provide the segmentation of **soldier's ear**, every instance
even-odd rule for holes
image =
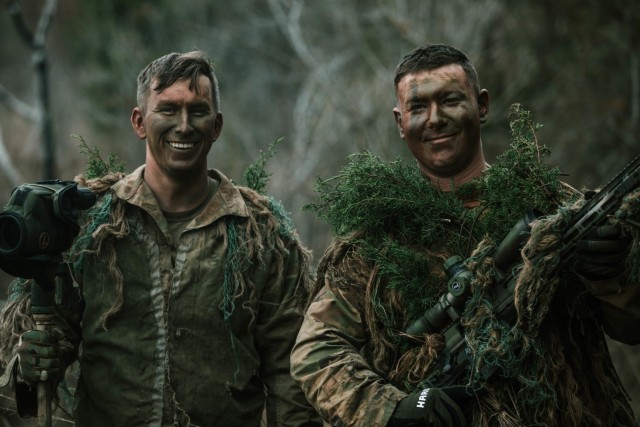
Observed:
[[[489,94],[486,89],[482,89],[479,93],[477,98],[479,113],[479,119],[481,124],[483,124],[487,121],[488,117],[489,107]]]
[[[394,118],[401,138],[404,139],[405,135],[402,126],[402,115],[398,108],[396,106],[393,110]]]
[[[144,115],[142,111],[141,111],[139,107],[135,107],[132,112],[130,120],[135,134],[137,135],[139,139],[146,139],[146,132],[144,124]]]

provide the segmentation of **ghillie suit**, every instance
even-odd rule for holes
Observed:
[[[78,423],[86,425],[136,425],[169,420],[180,425],[207,424],[213,419],[227,425],[259,422],[266,398],[269,423],[279,423],[282,418],[311,420],[313,415],[301,392],[293,387],[288,374],[288,348],[293,344],[311,282],[310,253],[299,241],[292,223],[279,202],[247,187],[236,186],[214,170],[209,174],[221,184],[199,215],[190,220],[188,228],[171,247],[168,229],[139,170],[129,175],[109,174],[89,179],[77,178],[80,184],[101,195],[97,204],[86,213],[80,235],[66,256],[79,292],[86,295],[82,331],[81,373],[75,396],[77,405],[74,413]],[[28,311],[28,281],[13,289],[20,292],[18,310],[7,310],[2,330],[3,357],[12,354],[14,343],[7,335],[19,336],[23,326],[19,322]],[[132,327],[132,322],[139,322],[144,328]],[[123,383],[136,385],[123,390]]]
[[[370,153],[356,154],[338,177],[318,183],[319,203],[307,207],[332,225],[338,237],[326,252],[319,266],[315,292],[324,287],[324,277],[333,277],[338,288],[361,285],[364,293],[362,303],[369,342],[361,351],[374,370],[401,390],[411,392],[433,372],[437,354],[445,347],[442,334],[428,334],[419,342],[402,332],[445,292],[447,280],[441,263],[453,255],[461,255],[476,278],[462,321],[476,362],[468,377],[468,383],[477,381],[480,368],[488,366],[498,368],[498,373],[482,384],[484,389],[474,406],[473,425],[506,427],[525,425],[567,426],[572,425],[634,425],[633,416],[628,400],[610,360],[594,300],[570,271],[546,279],[557,261],[553,248],[564,220],[585,202],[583,196],[559,180],[559,171],[542,162],[549,150],[537,144],[530,114],[515,105],[511,113],[512,145],[480,178],[452,193],[439,191],[413,167],[399,162],[384,163]],[[490,255],[517,221],[534,207],[547,215],[535,223],[529,241],[522,252],[524,260],[516,287],[517,324],[507,326],[497,320],[490,302],[493,263]],[[628,196],[628,204],[620,209],[619,216],[638,215],[638,194]],[[631,263],[630,281],[638,282],[640,266]],[[636,260],[639,249],[636,229],[630,260]],[[545,254],[533,265],[530,260],[538,253]]]
[[[253,258],[260,260],[262,253],[273,251],[284,254],[288,253],[287,245],[297,237],[293,224],[281,203],[277,200],[263,195],[247,187],[239,186],[239,190],[245,200],[250,204],[257,214],[242,222],[232,219],[218,222],[219,232],[224,238],[228,252],[225,269],[225,280],[223,284],[225,320],[229,320],[238,298],[255,301],[254,289],[248,276]],[[69,256],[69,261],[81,265],[86,252],[94,253],[98,256],[103,256],[110,267],[114,285],[117,291],[117,303],[101,316],[106,330],[108,318],[120,310],[122,303],[122,275],[117,266],[117,255],[110,241],[123,238],[130,232],[125,217],[126,203],[121,199],[114,199],[107,193],[101,203],[89,212],[87,216],[92,219],[84,228],[84,233],[77,238]],[[85,186],[99,194],[103,194],[116,182],[124,176],[116,173],[88,181],[81,176],[76,178],[80,185]],[[310,271],[310,253],[306,248],[297,245],[304,254],[303,270]],[[300,297],[307,295],[310,284],[304,280],[300,287]],[[277,269],[282,273],[283,265]],[[247,302],[246,307],[252,306]]]

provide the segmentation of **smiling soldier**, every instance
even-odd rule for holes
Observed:
[[[96,205],[84,218],[84,225],[69,256],[73,276],[57,278],[61,286],[69,286],[66,299],[57,306],[59,317],[52,331],[27,330],[17,314],[12,323],[3,325],[3,357],[18,353],[17,408],[28,416],[29,398],[40,378],[59,382],[66,366],[78,357],[80,369],[73,416],[77,426],[259,426],[264,417],[269,426],[317,426],[317,417],[289,373],[289,355],[300,323],[310,277],[310,253],[300,242],[280,203],[245,187],[236,186],[217,169],[207,170],[207,157],[223,126],[218,85],[213,69],[202,52],[171,53],[150,63],[138,76],[137,106],[130,117],[135,134],[146,143],[146,163],[130,174],[104,177],[82,183],[101,195]],[[18,280],[13,284],[7,313],[18,311],[29,298],[29,281]]]

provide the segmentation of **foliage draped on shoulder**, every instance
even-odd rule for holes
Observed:
[[[349,155],[348,163],[338,175],[327,179],[319,178],[316,184],[317,202],[306,205],[305,209],[311,211],[332,226],[335,233],[343,236],[356,231],[362,231],[364,242],[379,243],[391,235],[397,240],[415,244],[457,241],[453,244],[462,253],[470,241],[478,241],[486,235],[498,240],[505,236],[518,219],[534,207],[545,213],[553,213],[567,198],[566,188],[559,178],[559,169],[545,162],[551,150],[539,144],[534,133],[541,126],[533,122],[531,113],[515,103],[511,108],[510,115],[512,141],[510,146],[478,179],[451,192],[440,191],[421,175],[417,167],[407,164],[400,158],[387,163],[369,151]],[[460,199],[469,192],[479,192],[481,208],[471,211],[465,209]]]
[[[559,179],[560,171],[546,162],[550,150],[536,141],[535,130],[541,126],[534,123],[530,112],[515,103],[510,110],[511,134],[511,145],[479,178],[451,192],[442,192],[421,175],[415,164],[408,164],[399,158],[388,163],[369,151],[349,155],[347,165],[334,177],[318,180],[316,184],[317,202],[304,206],[330,225],[337,236],[356,236],[354,242],[360,255],[378,268],[380,276],[386,279],[389,288],[404,294],[421,297],[408,299],[407,316],[415,316],[432,304],[442,288],[442,281],[430,274],[439,267],[443,257],[455,254],[468,257],[482,240],[489,238],[496,243],[505,237],[517,221],[534,208],[545,213],[554,213],[568,198],[567,188]],[[479,194],[480,206],[472,209],[466,209],[461,201],[468,194]],[[426,251],[444,255],[439,258],[426,256]],[[432,289],[432,294],[425,295],[425,288]]]

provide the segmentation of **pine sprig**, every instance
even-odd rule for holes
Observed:
[[[284,137],[280,137],[270,144],[266,153],[260,150],[257,160],[246,168],[243,175],[245,185],[250,188],[262,194],[265,194],[267,184],[272,174],[266,171],[266,162],[278,152],[277,147],[282,141]]]
[[[126,162],[120,161],[117,155],[112,153],[109,154],[106,162],[102,159],[99,149],[96,147],[90,147],[86,142],[81,135],[70,135],[80,142],[79,147],[80,153],[86,156],[88,161],[85,173],[85,177],[88,179],[100,178],[111,173],[122,173],[126,172]]]
[[[477,182],[482,196],[482,203],[486,211],[483,220],[488,230],[495,230],[493,234],[496,239],[502,239],[508,232],[517,220],[533,209],[537,209],[544,214],[554,213],[562,203],[566,195],[559,177],[559,168],[550,166],[545,160],[551,152],[547,147],[538,143],[535,132],[542,126],[533,121],[532,114],[517,104],[513,104],[510,109],[511,147],[499,156],[489,170],[485,172]]]
[[[347,166],[336,176],[326,180],[318,179],[316,186],[319,202],[306,205],[303,209],[311,211],[331,225],[336,234],[345,235],[357,230],[363,232],[369,240],[378,242],[391,232],[397,240],[407,243],[416,242],[439,241],[462,231],[455,224],[459,218],[468,216],[460,200],[450,193],[441,192],[422,177],[415,166],[406,164],[399,158],[392,162],[384,162],[371,152],[366,151],[349,156]],[[429,227],[425,227],[425,223],[433,224]],[[433,217],[440,220],[434,222]]]

